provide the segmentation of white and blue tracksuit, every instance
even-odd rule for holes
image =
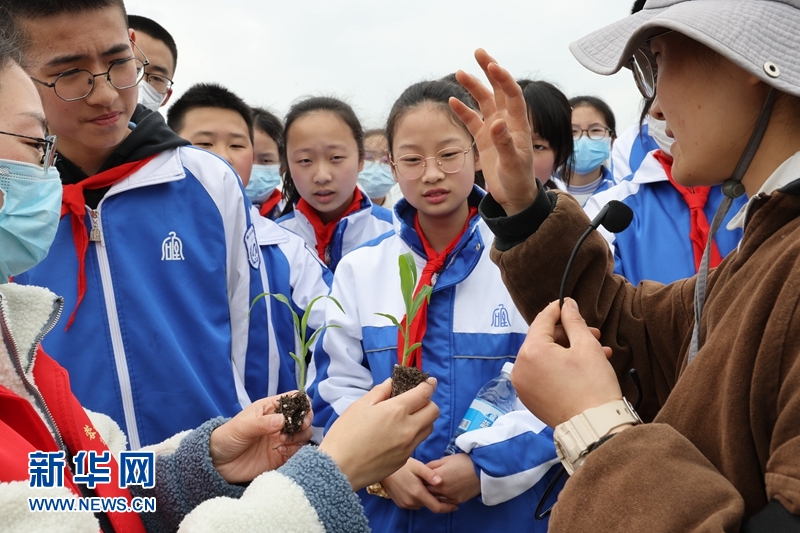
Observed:
[[[272,294],[281,294],[287,297],[298,316],[302,317],[309,303],[315,298],[329,293],[333,275],[309,248],[301,237],[279,226],[274,222],[258,214],[257,208],[252,208],[251,214],[265,266],[262,270],[262,282],[265,292]],[[246,388],[251,398],[255,399],[298,388],[296,365],[288,354],[292,352],[299,356],[300,349],[293,325],[293,316],[285,304],[269,296],[268,323],[281,325],[273,330],[269,340],[269,362],[265,368],[265,359],[260,358],[247,365],[245,378]],[[307,339],[324,323],[324,300],[314,304],[308,319]],[[307,384],[313,377],[313,364],[306,375]],[[268,382],[264,380],[264,375],[269,376]]]
[[[479,216],[475,215],[435,281],[428,312],[427,330],[422,341],[422,370],[439,380],[432,401],[441,409],[432,434],[416,448],[412,456],[423,463],[442,458],[444,450],[482,385],[499,375],[504,362],[514,361],[528,329],[501,280],[499,269],[488,257],[493,235]],[[400,319],[405,315],[398,269],[398,256],[412,250],[420,273],[426,264],[425,250],[414,228],[415,209],[402,199],[395,207],[395,231],[354,250],[342,260],[335,275],[332,294],[344,306],[344,315],[333,305],[326,306],[326,323],[341,325],[341,329],[326,329],[314,353],[318,377],[309,389],[315,414],[315,431],[329,428],[350,404],[390,376],[397,361],[398,329],[376,313],[389,313]],[[517,401],[516,410],[499,418],[493,426],[465,433],[457,441],[458,446],[470,455],[480,479],[482,495],[460,505],[457,513],[435,514],[426,509],[410,511],[399,508],[393,501],[360,492],[373,531],[415,532],[506,531],[547,531],[547,521],[536,522],[533,515],[539,498],[558,468],[552,432]],[[469,200],[476,207],[483,194],[476,186]]]
[[[563,180],[561,174],[552,179],[558,189],[569,193],[585,206],[591,197],[597,194],[607,190],[615,185],[614,177],[609,169],[604,164],[601,168],[601,174],[596,188],[586,195],[582,195],[582,189],[589,186],[576,186],[567,185]],[[580,201],[581,196],[585,196],[585,200]]]
[[[652,280],[667,284],[677,280],[693,277],[696,273],[693,247],[690,237],[690,211],[682,195],[670,182],[662,166],[651,152],[646,157],[636,173],[612,188],[589,199],[583,209],[591,219],[611,200],[621,201],[633,210],[633,220],[628,228],[617,234],[612,234],[602,227],[598,229],[610,244],[614,254],[615,264],[615,273],[622,275],[635,285],[644,280]],[[737,247],[742,235],[741,230],[728,231],[725,226],[746,201],[746,196],[735,200],[715,238],[718,249],[723,258]],[[720,186],[711,187],[704,211],[710,225],[723,196]]]
[[[86,293],[68,332],[62,323],[43,340],[43,348],[69,371],[73,390],[85,408],[111,416],[126,431],[132,449],[163,441],[177,432],[196,427],[213,416],[232,416],[265,392],[277,393],[265,384],[276,381],[266,369],[276,328],[267,322],[267,304],[262,300],[250,310],[252,300],[263,291],[264,260],[259,249],[249,203],[237,174],[222,159],[197,148],[187,146],[163,151],[135,173],[111,187],[96,209],[96,225],[101,233],[101,242],[90,242],[85,263]],[[46,287],[65,298],[65,309],[72,313],[77,297],[78,264],[70,216],[61,218],[56,238],[46,259],[32,270],[16,278],[16,282]],[[87,206],[86,229],[92,228],[92,211]]]
[[[618,183],[636,172],[649,152],[660,148],[655,140],[649,133],[649,115],[644,121],[641,127],[638,123],[625,130],[613,143],[611,156],[614,181]]]
[[[334,273],[341,258],[357,247],[392,230],[392,214],[389,210],[373,204],[366,194],[362,192],[361,209],[342,218],[338,222],[329,246],[330,250],[330,263],[328,267]],[[276,221],[280,225],[302,237],[311,250],[316,250],[316,238],[314,228],[306,216],[295,208],[294,210]]]

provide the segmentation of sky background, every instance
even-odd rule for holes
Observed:
[[[179,50],[173,101],[195,82],[216,82],[228,87],[252,105],[265,106],[283,117],[293,101],[303,96],[328,95],[344,99],[354,107],[365,128],[382,127],[391,106],[403,90],[414,82],[440,77],[460,69],[483,76],[472,55],[476,47],[483,47],[517,78],[528,77],[553,82],[569,97],[587,93],[605,99],[616,113],[618,133],[637,121],[642,100],[627,69],[611,77],[598,76],[582,67],[569,52],[568,43],[628,15],[634,0],[407,0],[395,2],[354,0],[319,1],[221,0],[126,0],[127,12],[152,18],[164,26],[175,38]]]

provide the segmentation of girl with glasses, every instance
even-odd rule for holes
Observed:
[[[580,209],[560,195],[542,191],[530,171],[531,150],[520,91],[509,74],[482,50],[475,55],[496,89],[494,93],[468,74],[459,77],[479,102],[484,117],[454,102],[454,107],[476,137],[482,153],[491,153],[499,163],[483,168],[493,194],[480,206],[496,236],[494,255],[509,287],[532,326],[512,375],[520,399],[551,428],[564,464],[573,471],[551,516],[551,531],[770,531],[795,529],[800,519],[798,455],[800,451],[800,315],[796,312],[800,303],[800,137],[797,132],[800,103],[800,58],[797,54],[800,8],[796,2],[769,0],[649,0],[642,11],[574,42],[570,50],[583,65],[606,76],[630,65],[643,96],[656,99],[650,113],[665,120],[672,143],[672,178],[684,188],[721,185],[725,197],[707,232],[712,237],[737,196],[750,198],[727,227],[744,229],[741,244],[712,271],[713,246],[707,243],[697,276],[667,285],[647,281],[634,286],[614,274],[603,238],[591,233],[575,256],[563,309],[555,302],[562,268],[590,221]],[[636,395],[626,374],[634,367],[641,378],[642,402],[638,417],[625,402]],[[567,439],[577,427],[593,428],[580,439]],[[600,343],[593,338],[587,324],[601,327]]]
[[[391,212],[373,204],[357,185],[358,173],[363,169],[365,156],[363,128],[351,107],[338,99],[327,97],[312,97],[295,104],[287,114],[284,130],[284,144],[280,152],[283,171],[283,193],[287,203],[283,216],[276,222],[303,237],[308,245],[333,272],[342,257],[358,246],[391,230]]]
[[[615,138],[615,118],[611,109],[602,99],[592,96],[579,96],[569,100],[571,111],[571,129],[574,146],[574,153],[568,164],[573,171],[569,180],[565,182],[567,191],[582,205],[593,195],[606,190],[614,184],[612,172],[605,164],[610,158],[611,148]]]
[[[547,521],[536,522],[533,515],[540,496],[556,471],[549,468],[556,463],[551,432],[517,401],[514,411],[499,416],[492,426],[461,434],[455,442],[460,452],[445,456],[445,450],[481,387],[500,373],[504,363],[513,362],[527,327],[502,283],[499,270],[491,263],[487,247],[494,237],[476,212],[484,193],[473,181],[482,164],[472,136],[448,107],[448,99],[470,102],[462,86],[440,80],[417,83],[404,91],[391,109],[386,130],[394,176],[405,197],[395,205],[395,230],[344,257],[335,273],[332,294],[342,305],[344,313],[334,306],[326,307],[326,323],[341,329],[326,329],[313,354],[318,373],[309,391],[316,415],[314,425],[324,431],[347,410],[350,404],[390,376],[403,348],[397,327],[377,313],[388,313],[400,319],[405,315],[397,257],[411,251],[419,274],[416,290],[428,284],[434,288],[430,300],[412,322],[409,344],[422,343],[412,362],[439,381],[433,400],[441,410],[432,434],[419,445],[404,467],[360,495],[373,531],[444,532],[473,531],[547,531]]]

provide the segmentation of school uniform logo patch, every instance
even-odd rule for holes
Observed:
[[[254,226],[250,225],[244,236],[244,242],[246,247],[249,263],[253,269],[257,269],[260,267],[261,255],[257,240]]]
[[[184,261],[185,259],[183,253],[183,244],[181,240],[173,230],[166,239],[162,243],[162,250],[161,261]]]
[[[492,327],[497,328],[506,328],[511,326],[508,313],[504,306],[501,303],[494,311],[492,321]]]

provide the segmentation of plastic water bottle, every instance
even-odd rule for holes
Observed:
[[[486,383],[476,395],[445,451],[445,455],[451,455],[462,451],[456,445],[456,439],[465,432],[492,426],[499,416],[512,412],[517,397],[516,392],[511,382],[510,377],[514,364],[509,362],[503,365],[500,375]]]

